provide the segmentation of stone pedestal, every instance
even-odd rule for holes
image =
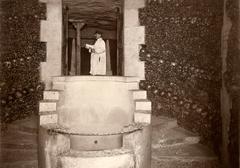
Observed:
[[[43,168],[84,168],[88,167],[95,168],[150,168],[151,154],[151,102],[147,100],[146,92],[139,90],[139,79],[134,77],[119,77],[97,76],[76,76],[74,77],[54,77],[53,80],[52,90],[44,91],[44,100],[40,102],[39,109],[40,119],[39,148],[39,166]]]

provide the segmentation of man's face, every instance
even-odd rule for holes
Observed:
[[[98,39],[102,36],[101,35],[97,33],[98,34],[95,34],[96,39]]]

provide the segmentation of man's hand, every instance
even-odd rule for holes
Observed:
[[[95,49],[91,48],[91,53],[96,53]]]
[[[93,49],[93,46],[92,46],[88,44],[87,44],[84,46],[88,49]]]

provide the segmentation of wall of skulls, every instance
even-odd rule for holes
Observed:
[[[1,122],[7,123],[19,119],[24,118],[33,114],[37,114],[38,110],[38,100],[42,98],[43,85],[40,81],[39,72],[39,68],[40,62],[44,61],[45,57],[45,44],[40,42],[40,20],[45,18],[46,9],[44,5],[39,3],[38,0],[5,0],[1,2],[1,43],[1,67],[0,84]]]
[[[223,2],[218,0],[203,0],[199,1],[185,0],[157,0],[149,1],[146,7],[140,10],[140,16],[141,25],[144,25],[146,29],[146,43],[142,47],[140,54],[140,59],[147,62],[145,70],[146,76],[146,80],[140,83],[141,88],[148,90],[148,97],[153,103],[153,113],[156,115],[164,115],[177,118],[180,125],[192,131],[200,134],[203,142],[218,149],[221,137],[220,91],[221,87],[221,33],[223,13]]]

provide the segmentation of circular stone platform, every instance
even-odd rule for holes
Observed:
[[[75,76],[73,77],[54,77],[53,83],[53,87],[57,85],[63,88],[62,96],[58,103],[58,124],[73,129],[80,133],[86,134],[99,133],[101,134],[115,132],[119,132],[123,126],[131,124],[133,122],[134,112],[134,104],[132,92],[129,90],[138,88],[138,79],[133,77],[120,77],[98,76]]]

